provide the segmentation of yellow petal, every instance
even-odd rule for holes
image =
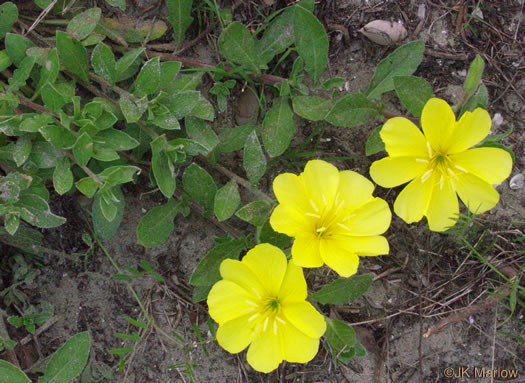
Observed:
[[[217,331],[217,340],[220,346],[230,353],[237,353],[245,349],[252,341],[252,330],[248,321],[250,315],[246,315],[229,321],[220,325]]]
[[[312,338],[301,332],[291,324],[287,322],[286,326],[281,324],[279,328],[283,347],[284,360],[293,363],[306,363],[312,360],[318,352],[319,344],[319,338]]]
[[[337,234],[342,234],[354,236],[368,236],[379,235],[385,232],[389,227],[391,220],[391,213],[387,203],[383,199],[376,197],[356,210],[351,214],[349,219],[340,225],[336,226],[334,232]]]
[[[417,222],[421,220],[427,209],[430,199],[432,191],[432,185],[434,177],[431,177],[424,182],[422,182],[422,177],[418,177],[410,182],[400,193],[396,199],[394,205],[394,212],[407,223]]]
[[[387,157],[372,163],[370,170],[370,175],[373,180],[382,187],[389,188],[395,187],[407,182],[424,173],[428,165],[428,163],[417,161],[415,157]]]
[[[327,162],[319,160],[311,160],[306,165],[304,171],[301,175],[306,192],[311,197],[317,208],[321,210],[331,208],[334,202],[339,183],[339,171],[335,166]]]
[[[512,168],[512,158],[508,152],[499,148],[479,147],[449,156],[455,166],[457,166],[482,179],[491,184],[496,184],[500,183],[510,175]]]
[[[292,257],[294,261],[298,266],[305,267],[319,267],[323,265],[323,261],[320,255],[319,250],[319,238],[312,234],[305,234],[295,238],[291,251]]]
[[[333,239],[329,239],[321,241],[321,255],[327,265],[341,276],[346,277],[353,275],[357,272],[359,263],[359,258],[351,249],[347,248],[345,242],[340,240],[338,236]]]
[[[450,140],[450,145],[448,149],[448,154],[462,152],[481,142],[490,132],[491,124],[491,119],[487,111],[481,108],[477,108],[472,112],[465,112],[456,124]]]
[[[343,236],[335,236],[332,238],[336,240],[347,249],[359,256],[370,256],[385,255],[389,253],[389,246],[388,242],[385,237],[381,236],[355,237]]]
[[[305,190],[300,177],[294,174],[288,173],[283,173],[276,177],[273,182],[273,191],[279,203],[296,210],[299,212],[303,212],[310,209],[310,203],[306,197]]]
[[[227,280],[221,280],[213,286],[208,296],[207,301],[209,308],[209,314],[217,323],[222,324],[228,321],[244,316],[250,310],[254,308],[251,305],[245,302],[252,300],[251,294],[235,283]]]
[[[447,179],[443,183],[437,182],[434,183],[431,199],[426,214],[430,230],[438,232],[444,231],[446,230],[455,224],[459,214],[459,207],[456,193]]]
[[[290,323],[296,327],[299,331],[312,338],[318,338],[322,336],[326,330],[326,323],[324,317],[308,302],[304,301],[302,302],[298,302],[283,304],[282,308],[285,321]]]
[[[290,260],[284,277],[278,297],[282,303],[304,301],[307,296],[307,287],[302,268],[296,265],[294,261]]]
[[[432,148],[436,151],[446,153],[447,150],[450,143],[450,139],[456,123],[454,114],[450,106],[443,100],[436,98],[431,98],[425,105],[422,112],[421,123],[423,131]]]
[[[285,254],[278,248],[272,245],[265,243],[256,246],[247,253],[242,260],[251,270],[260,282],[265,288],[265,294],[276,296],[280,290],[281,284],[285,274],[287,266],[287,260]]]
[[[259,292],[265,291],[265,287],[257,278],[250,268],[244,263],[236,260],[226,259],[220,264],[220,273],[223,279],[233,282],[243,288],[251,301],[256,301],[259,299],[256,295],[252,288]]]
[[[422,158],[428,158],[428,153],[426,144],[426,140],[420,129],[409,120],[403,117],[395,117],[388,120],[383,126],[380,131],[380,137],[385,144],[385,148],[388,154],[393,157],[402,156],[406,156]]]
[[[457,181],[455,181],[456,191],[463,202],[472,213],[476,214],[480,214],[495,207],[499,200],[499,195],[492,185],[489,184],[483,180],[471,174],[464,174],[459,176]]]
[[[289,207],[290,205],[279,204],[273,211],[270,217],[270,224],[274,231],[285,234],[294,238],[299,233],[311,230],[310,229],[310,223],[308,217],[303,213]]]
[[[283,360],[283,353],[279,336],[273,333],[272,329],[268,328],[265,332],[260,331],[252,342],[247,353],[247,362],[257,371],[265,373],[268,373],[276,369]]]
[[[371,182],[363,176],[353,171],[347,170],[339,172],[339,186],[338,191],[339,195],[338,204],[344,201],[344,208],[346,209],[353,210],[371,200],[374,187],[373,183]]]

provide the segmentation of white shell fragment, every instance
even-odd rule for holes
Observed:
[[[369,39],[374,42],[381,45],[393,45],[407,37],[407,32],[405,28],[402,24],[384,20],[375,20],[365,25],[362,29],[358,30]]]
[[[504,121],[504,120],[501,114],[499,113],[495,113],[492,119],[492,124],[496,127],[500,126]]]
[[[525,178],[523,174],[519,173],[511,178],[509,182],[509,187],[514,190],[521,189],[523,188],[524,184],[524,178]]]

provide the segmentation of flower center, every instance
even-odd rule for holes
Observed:
[[[332,236],[336,227],[342,228],[347,231],[352,231],[344,223],[353,216],[349,214],[348,209],[344,209],[345,201],[340,199],[340,194],[337,193],[336,198],[330,207],[325,196],[323,194],[323,206],[319,207],[313,200],[309,200],[314,212],[305,213],[306,216],[312,218],[312,222],[314,233],[320,239],[325,239]]]
[[[439,179],[440,188],[442,191],[445,181],[449,182],[454,192],[456,191],[454,180],[458,180],[458,174],[464,173],[468,173],[468,171],[461,167],[454,164],[450,157],[445,153],[433,150],[429,142],[427,142],[427,145],[429,160],[425,159],[416,159],[417,162],[421,162],[428,163],[427,170],[421,177],[421,182],[424,183],[435,173],[437,177],[435,179]]]
[[[252,312],[253,314],[248,318],[248,322],[251,322],[255,333],[265,332],[269,329],[273,330],[274,335],[277,335],[279,325],[285,325],[286,323],[282,318],[281,311],[282,313],[282,305],[278,298],[274,296],[264,297],[257,303],[247,300],[246,303],[251,307],[246,309],[245,312]]]

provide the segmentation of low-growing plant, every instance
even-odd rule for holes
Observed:
[[[374,277],[369,274],[351,276],[357,272],[358,256],[388,254],[387,238],[380,236],[390,225],[390,211],[386,202],[372,195],[373,184],[356,173],[341,170],[340,183],[347,182],[355,194],[346,196],[336,188],[325,194],[318,191],[330,188],[331,173],[339,174],[336,168],[323,161],[309,162],[302,175],[283,174],[276,178],[274,188],[279,204],[257,187],[269,167],[281,160],[303,165],[317,153],[305,147],[310,140],[320,139],[325,127],[352,128],[374,121],[377,126],[389,117],[403,125],[422,117],[429,153],[422,161],[433,161],[438,149],[431,149],[424,117],[428,106],[439,102],[453,118],[487,113],[488,91],[482,81],[484,61],[477,55],[470,66],[464,86],[464,98],[451,109],[443,100],[436,101],[431,84],[414,74],[424,57],[425,43],[419,39],[398,47],[380,61],[367,88],[350,94],[340,94],[344,79],[322,76],[328,62],[329,37],[314,13],[314,0],[303,0],[274,13],[254,32],[231,17],[231,10],[220,8],[216,1],[166,0],[175,45],[180,48],[196,13],[200,22],[206,13],[209,23],[216,19],[222,28],[216,44],[225,62],[213,67],[181,57],[148,50],[146,42],[160,38],[167,29],[160,24],[127,33],[117,20],[103,18],[99,7],[62,14],[64,2],[54,2],[54,9],[61,19],[45,21],[56,25],[56,33],[44,39],[11,31],[19,16],[17,6],[9,1],[1,6],[0,36],[4,47],[0,52],[0,69],[5,80],[0,82],[0,214],[3,219],[0,240],[25,251],[41,252],[42,237],[37,229],[50,229],[64,224],[66,218],[53,213],[50,207],[51,195],[83,195],[92,201],[91,216],[94,240],[87,234],[82,237],[91,252],[94,246],[101,247],[118,272],[112,278],[125,282],[141,307],[144,319],[125,318],[137,331],[114,334],[118,338],[138,344],[144,331],[155,325],[129,281],[147,275],[161,282],[165,281],[145,260],[140,263],[142,270],[128,267],[121,271],[100,242],[114,237],[126,211],[125,185],[146,177],[149,189],[164,202],[145,213],[136,228],[137,242],[146,248],[162,245],[173,232],[178,216],[188,217],[191,208],[222,226],[228,234],[216,239],[216,245],[205,255],[190,278],[195,303],[209,299],[209,291],[223,282],[223,265],[240,260],[242,254],[257,245],[268,244],[290,255],[298,265],[315,268],[325,263],[342,276],[309,295],[310,302],[322,304],[348,304],[366,292]],[[251,85],[264,84],[266,92],[260,93],[261,117],[235,127],[212,128],[211,122],[228,108],[228,96],[241,80]],[[343,321],[321,317],[325,327],[302,331],[311,338],[324,337],[335,364],[366,354],[350,326]],[[357,231],[350,220],[360,207],[363,231],[354,235],[353,258],[341,260],[348,255],[347,238],[307,259],[302,254],[327,245],[328,237],[341,235],[338,230]],[[383,125],[371,130],[364,151],[368,157],[387,150],[392,159],[397,155]],[[81,332],[62,347],[71,348],[70,342],[81,342],[82,355],[71,364],[77,367],[67,378],[72,379],[81,373],[89,354],[89,335]],[[296,119],[314,122],[318,127],[299,148],[290,148],[296,129]],[[381,96],[392,91],[412,117],[400,119],[386,109]],[[257,369],[269,372],[283,360],[308,362],[313,355],[266,361],[247,352]],[[225,154],[242,151],[242,176],[219,164]],[[310,188],[290,199],[286,194],[293,182],[276,185],[287,177],[299,177]],[[470,146],[497,148],[506,156],[508,150],[499,143],[503,136],[485,136]],[[23,273],[4,295],[4,299],[17,300],[16,285],[31,277]],[[210,73],[212,102],[199,89],[205,73]],[[121,355],[120,371],[134,346],[110,349],[109,353]],[[9,322],[35,330],[26,315]],[[192,363],[174,366],[194,380]],[[281,78],[271,74],[284,62],[290,69]],[[228,222],[243,221],[250,227],[241,233]],[[430,229],[442,231],[455,222],[448,215],[446,225],[430,225]],[[125,10],[124,0],[105,0],[110,5]],[[414,217],[396,211],[408,224],[422,218]],[[282,324],[275,316],[272,326],[275,334]],[[23,372],[2,362],[14,376]],[[297,210],[295,204],[304,199],[309,206]],[[297,224],[309,224],[315,222],[305,230],[296,230]],[[246,200],[240,187],[256,198]],[[52,373],[47,371],[41,381],[51,381]],[[373,237],[373,245],[356,237]],[[323,164],[324,172],[313,170],[315,164]],[[360,197],[362,204],[345,211]],[[53,356],[47,366],[51,372],[55,367]],[[497,169],[499,178],[504,179],[509,175]],[[239,353],[239,345],[224,348]],[[224,185],[217,173],[229,178]],[[226,326],[228,321],[220,319],[220,326]],[[52,3],[37,2],[42,8]],[[269,108],[263,100],[272,100]]]

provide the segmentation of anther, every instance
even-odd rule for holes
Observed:
[[[286,322],[278,316],[276,316],[275,319],[280,323],[284,325],[286,324]]]
[[[444,181],[444,177],[445,176],[441,175],[440,180],[440,190],[443,190]]]
[[[256,295],[260,300],[261,298],[261,296],[256,289],[252,287],[251,289]]]
[[[427,141],[426,143],[428,152],[429,158],[432,158],[432,151],[430,143]]]
[[[312,207],[313,207],[316,212],[319,212],[319,210],[317,206],[312,199],[310,199],[310,203]]]
[[[421,178],[421,182],[423,183],[426,182],[431,175],[433,171],[433,169],[430,169],[426,172],[425,172]]]
[[[260,313],[257,313],[255,314],[248,319],[248,322],[250,322],[257,318],[259,315],[260,317]]]
[[[269,322],[269,317],[266,317],[263,327],[263,332],[265,332],[267,328],[268,320]]]
[[[337,223],[337,227],[338,226],[348,231],[351,231],[351,229],[345,225],[341,223]]]
[[[421,163],[429,163],[429,160],[418,158],[416,158],[415,161]]]
[[[273,331],[274,335],[277,335],[277,323],[274,319],[273,326]]]
[[[259,307],[259,305],[249,300],[246,300],[245,303],[254,307]]]
[[[327,200],[324,194],[322,194],[322,196],[323,202],[326,208],[330,207],[328,205],[328,204]]]
[[[468,174],[469,172],[465,169],[460,166],[456,165],[454,167],[459,170],[463,172]]]
[[[306,216],[309,216],[319,219],[322,217],[320,215],[312,213],[305,213]]]

